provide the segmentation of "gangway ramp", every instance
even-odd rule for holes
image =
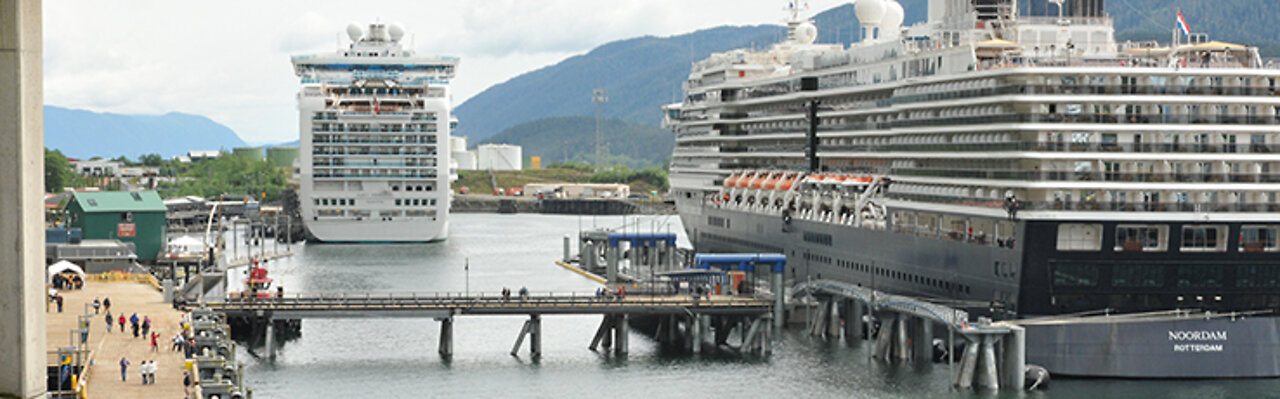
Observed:
[[[452,355],[453,318],[461,316],[488,316],[521,315],[528,317],[511,352],[514,356],[525,338],[529,337],[531,353],[536,357],[541,353],[541,318],[546,315],[602,315],[603,320],[590,348],[594,349],[602,341],[608,349],[616,339],[618,354],[626,354],[628,322],[631,317],[643,317],[660,320],[666,334],[673,338],[682,333],[690,349],[696,351],[713,326],[717,329],[716,340],[722,344],[728,332],[736,329],[742,332],[742,349],[767,353],[770,330],[767,325],[773,311],[771,299],[748,296],[727,296],[695,297],[691,295],[600,295],[574,292],[503,296],[495,293],[472,294],[448,292],[303,292],[272,298],[239,298],[205,303],[206,308],[253,325],[266,325],[268,355],[274,357],[273,330],[278,321],[287,321],[286,325],[296,325],[295,321],[308,318],[432,318],[441,322],[439,353],[446,356]]]

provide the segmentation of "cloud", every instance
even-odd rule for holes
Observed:
[[[610,1],[580,0],[483,0],[463,2],[369,1],[354,5],[349,1],[248,1],[195,2],[154,0],[105,1],[63,0],[44,3],[45,97],[48,104],[99,111],[158,114],[175,111],[205,115],[234,129],[245,141],[289,141],[297,138],[296,94],[298,83],[289,61],[291,54],[331,51],[344,44],[347,23],[398,22],[405,26],[412,48],[422,53],[458,56],[463,60],[453,84],[455,105],[491,86],[611,41],[645,35],[665,36],[721,25],[776,23],[784,16],[777,0],[704,1],[654,0]]]

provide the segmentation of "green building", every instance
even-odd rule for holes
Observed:
[[[153,262],[164,248],[166,242],[166,206],[155,191],[118,192],[83,192],[75,193],[65,209],[69,219],[68,226],[82,229],[84,239],[117,239],[123,242],[134,243],[138,261]]]

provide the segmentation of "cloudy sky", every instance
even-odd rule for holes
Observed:
[[[61,0],[44,2],[45,98],[46,104],[105,112],[148,114],[180,112],[204,115],[230,127],[250,143],[291,141],[298,137],[294,97],[298,84],[288,59],[291,54],[334,51],[347,24],[377,21],[402,23],[418,52],[458,56],[463,59],[453,84],[455,106],[490,86],[611,41],[645,35],[668,36],[716,26],[782,23],[786,0],[518,0],[428,1],[144,1]],[[843,2],[836,0],[810,1],[811,14]]]

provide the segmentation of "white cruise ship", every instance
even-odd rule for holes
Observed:
[[[449,134],[452,122],[449,80],[454,76],[458,58],[420,55],[403,45],[404,31],[399,25],[375,23],[364,29],[354,24],[347,27],[350,45],[335,52],[292,56],[292,63],[301,83],[298,95],[301,179],[299,202],[306,227],[315,238],[327,242],[426,242],[442,240],[448,236],[449,204]]]
[[[1260,57],[1257,47],[1214,41],[1185,29],[1173,34],[1178,15],[1164,15],[1172,34],[1170,43],[1118,43],[1102,0],[929,0],[927,21],[904,28],[902,6],[893,0],[856,0],[855,11],[865,30],[861,41],[850,46],[815,44],[816,26],[792,14],[786,40],[764,51],[734,50],[693,64],[682,102],[664,107],[665,123],[677,136],[669,173],[679,213],[698,252],[782,252],[789,256],[787,278],[797,281],[825,279],[962,305],[974,313],[1005,319],[1049,315],[1205,309],[1214,312],[1280,312],[1280,201],[1280,70]],[[1278,317],[1224,326],[1241,344],[1192,362],[1175,359],[1163,345],[1143,347],[1144,360],[1107,370],[1087,356],[1043,360],[1056,373],[1136,377],[1278,376],[1280,367],[1267,365],[1279,352]],[[1127,348],[1167,341],[1159,327],[1120,337]],[[1069,348],[1055,354],[1080,354]]]

